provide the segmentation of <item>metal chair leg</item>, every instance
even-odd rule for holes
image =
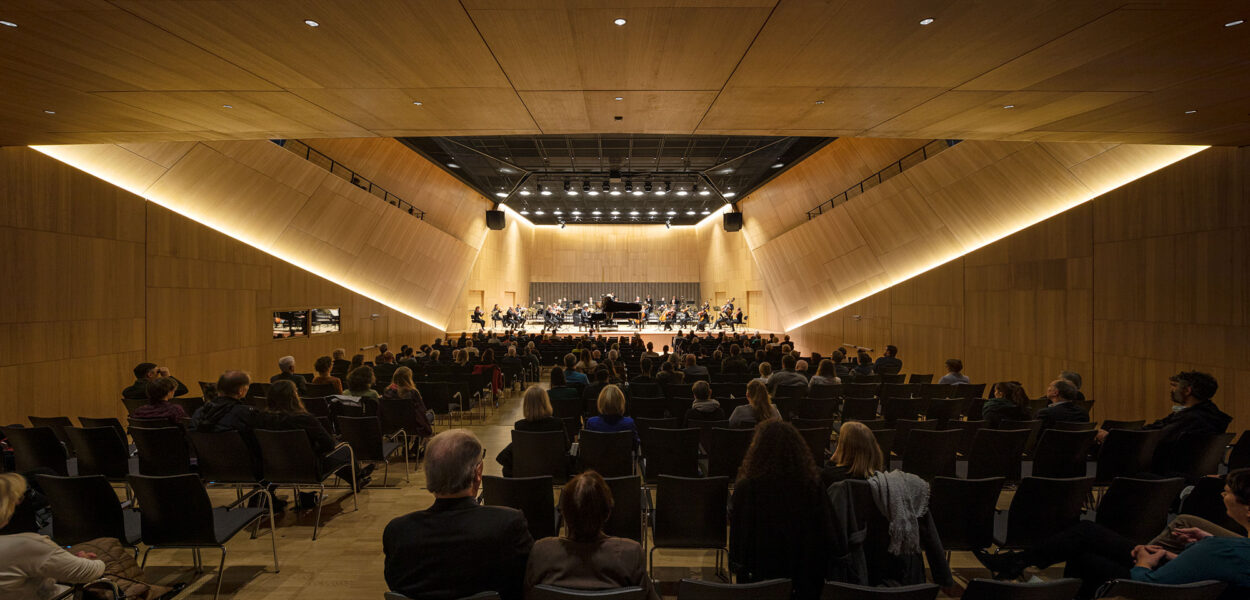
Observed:
[[[152,547],[149,547],[144,550],[143,555],[142,561],[141,561],[140,565],[141,571],[146,564],[146,561],[148,557],[148,553],[151,551]]]
[[[221,556],[217,580],[216,590],[214,596],[214,600],[217,600],[220,594],[224,573],[224,567],[227,551],[224,545],[221,548]]]
[[[321,484],[316,509],[314,525],[314,530],[312,540],[314,541],[317,539],[320,523],[323,502],[325,501],[321,498],[324,496],[324,484]]]

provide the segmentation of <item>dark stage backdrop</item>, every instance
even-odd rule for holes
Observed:
[[[561,298],[585,302],[589,298],[597,302],[606,294],[612,293],[618,301],[633,302],[636,295],[644,300],[649,293],[658,305],[661,298],[670,298],[680,296],[689,302],[699,300],[700,282],[598,282],[594,283],[578,282],[530,282],[530,299],[532,303],[541,297],[545,303]]]

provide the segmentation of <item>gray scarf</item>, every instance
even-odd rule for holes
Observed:
[[[875,504],[880,512],[887,517],[889,524],[890,543],[887,549],[892,555],[901,556],[914,554],[920,551],[920,538],[918,521],[928,510],[930,488],[927,482],[918,476],[895,470],[887,472],[877,472],[867,480],[872,491]]]

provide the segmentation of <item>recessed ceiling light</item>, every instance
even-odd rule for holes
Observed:
[[[670,210],[666,212],[666,215],[671,216],[678,214],[674,210]]]
[[[637,216],[639,215],[639,211],[635,210],[631,210],[629,214],[632,216]]]
[[[563,212],[561,210],[557,209],[555,210],[553,210],[553,214],[558,216],[563,214]]]
[[[600,194],[599,190],[591,189],[585,193],[590,196],[596,196]]]
[[[1184,114],[1194,114],[1198,111],[1194,110],[1188,110],[1184,111]]]
[[[1225,23],[1224,27],[1232,27],[1240,25],[1244,23],[1245,21],[1241,19],[1236,20]],[[16,26],[6,22],[0,22],[0,24],[3,24],[11,26]]]
[[[724,174],[729,174],[734,172],[734,168],[726,168],[721,171]]]
[[[577,210],[574,210],[570,213],[574,216],[579,216],[582,214],[581,211]]]
[[[934,22],[934,18],[924,18],[918,23],[923,26],[924,26],[932,24]]]
[[[616,101],[623,101],[623,97],[618,96],[613,98]]]
[[[704,189],[699,191],[699,195],[702,196],[706,196],[710,195],[710,191],[706,189]]]
[[[641,189],[636,189],[633,191],[633,195],[637,196],[641,196],[645,194],[645,192]]]
[[[223,104],[221,107],[224,109],[232,109],[233,107],[232,105],[228,104]]]
[[[649,215],[654,216],[658,214],[658,211],[652,210],[648,212]]]
[[[658,196],[662,196],[666,195],[667,191],[663,189],[658,189],[653,193]]]
[[[602,214],[601,211],[597,210],[593,210],[591,214],[595,216],[598,216]]]
[[[513,171],[513,170],[507,167],[502,167],[497,170],[501,173],[505,173],[505,174],[514,172]]]
[[[533,211],[535,215],[541,216],[545,214],[544,211],[540,210]]]
[[[620,211],[615,209],[610,212],[610,214],[613,216],[618,216],[620,213]]]
[[[494,193],[498,197],[504,198],[502,197],[507,197],[508,193],[501,191]]]
[[[692,210],[688,210],[686,214],[689,216],[692,216],[696,214],[696,211]]]
[[[416,106],[422,106],[423,104],[423,102],[419,101],[413,101],[412,104]]]
[[[575,196],[579,195],[579,192],[575,189],[570,189],[565,191],[568,196]]]
[[[723,194],[723,196],[728,198],[736,196],[736,192],[728,191]]]
[[[706,209],[704,209],[701,213],[702,215],[706,215],[710,214],[710,211]]]
[[[460,166],[458,164],[454,163],[447,163],[447,166],[450,168],[460,168]]]
[[[1002,108],[1005,109],[1011,109],[1015,108],[1015,105],[1013,104],[1009,104],[1007,105],[1003,105]]]
[[[609,192],[609,194],[613,196],[617,196],[621,195],[621,191],[614,189]]]
[[[530,212],[526,209],[522,209],[520,212],[521,215],[528,215],[529,213]]]
[[[319,27],[320,24],[316,21],[311,19],[307,19],[303,21],[307,26],[312,27],[314,28]]]
[[[540,192],[540,194],[544,196],[548,196],[552,195],[552,193],[550,189],[543,188]]]
[[[10,21],[4,20],[0,20],[0,25],[7,26],[5,27],[15,28],[19,26],[15,23]]]
[[[527,189],[523,189],[521,190],[520,190],[519,194],[523,196],[528,196],[532,193]]]
[[[689,192],[683,189],[681,189],[676,192],[677,197],[678,196],[683,196],[681,197],[687,196]]]
[[[814,103],[818,105],[822,105],[826,102],[823,100],[818,100]]]
[[[54,110],[44,110],[43,112],[46,114],[52,115],[56,114]]]
[[[779,163],[774,163],[771,167],[771,168],[776,169],[784,167],[784,163],[778,162]]]
[[[623,26],[627,23],[626,19],[622,18],[618,18],[613,21],[613,23],[617,26]]]

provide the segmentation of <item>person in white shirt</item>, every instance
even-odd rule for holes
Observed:
[[[104,574],[106,565],[89,553],[71,554],[46,536],[35,533],[15,533],[0,536],[0,597],[9,600],[49,600],[65,592],[68,588],[58,583],[87,583],[98,579]],[[20,474],[4,473],[0,477],[0,527],[6,526],[27,492],[27,482]]]

